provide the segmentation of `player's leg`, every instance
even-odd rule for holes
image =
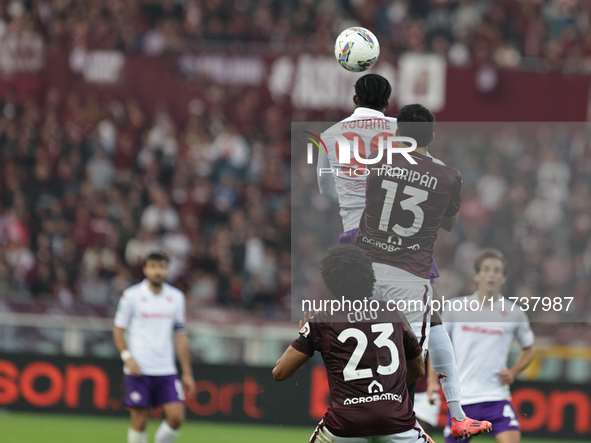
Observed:
[[[149,409],[147,408],[130,408],[131,418],[131,426],[128,431],[127,443],[147,443],[147,438],[145,430],[147,426]]]
[[[136,377],[129,375],[125,375],[124,380],[125,394],[123,404],[130,410],[131,418],[131,427],[128,431],[128,443],[146,443],[147,439],[145,431],[147,425],[150,402],[150,381],[148,377],[144,376]]]
[[[485,432],[489,432],[492,426],[490,422],[485,420],[481,421],[475,420],[467,417],[460,403],[460,388],[459,373],[452,344],[448,334],[442,324],[431,326],[429,341],[429,351],[432,365],[437,375],[447,402],[451,417],[451,425],[452,437],[457,438],[469,435],[479,435]]]
[[[417,394],[416,393],[414,407],[415,414],[421,426],[428,435],[434,432],[434,427],[437,426],[440,407],[439,393],[435,394],[435,403],[431,404],[429,401],[427,392],[422,392]]]
[[[506,431],[496,435],[495,438],[498,443],[520,443],[521,439],[521,435],[520,431]]]
[[[164,410],[166,419],[160,425],[155,436],[155,443],[170,443],[174,442],[180,433],[179,429],[185,419],[184,400],[185,399],[182,384],[176,375],[172,375],[155,377],[155,401],[157,405],[162,405]]]
[[[402,300],[406,302],[407,309],[405,315],[423,350],[423,358],[428,348],[429,350],[433,367],[436,372],[445,395],[448,406],[452,416],[452,433],[455,439],[467,435],[478,435],[491,429],[491,424],[487,421],[476,422],[466,416],[460,404],[460,391],[459,374],[451,341],[437,313],[435,326],[431,326],[431,311],[429,307],[433,296],[433,289],[430,282],[412,283],[398,283],[394,281],[386,281],[377,279],[374,291],[374,297],[384,300]],[[376,272],[376,278],[380,275]]]
[[[162,421],[155,435],[155,443],[173,443],[180,433],[179,429],[184,421],[185,417],[184,404],[180,402],[165,403],[163,407],[165,414],[166,420]]]
[[[483,403],[487,405],[487,416],[492,416],[493,430],[493,434],[498,443],[519,443],[521,440],[521,435],[519,423],[514,408],[510,402],[505,400],[505,401]]]
[[[371,443],[434,443],[428,434],[425,433],[418,421],[414,425],[413,429],[405,432],[394,434],[375,436],[372,438]]]

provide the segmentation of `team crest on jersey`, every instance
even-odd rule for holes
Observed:
[[[147,298],[145,297],[141,297],[141,301],[143,302],[147,302]]]
[[[171,296],[167,296],[166,298],[169,303],[172,303],[173,301],[172,297]]]

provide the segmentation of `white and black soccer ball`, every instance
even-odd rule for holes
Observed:
[[[352,72],[362,72],[367,70],[377,63],[380,51],[379,43],[376,37],[372,32],[365,28],[359,27],[351,27],[343,31],[336,39],[334,50],[336,59],[342,67]]]

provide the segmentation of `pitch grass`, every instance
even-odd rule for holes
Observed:
[[[0,442],[6,443],[125,443],[129,420],[118,418],[99,418],[86,416],[14,413],[0,413]],[[267,442],[290,443],[307,443],[314,429],[303,427],[289,427],[270,425],[231,424],[196,421],[192,421],[184,424],[181,434],[176,443],[202,442],[213,443],[254,443]],[[148,428],[148,441],[152,442],[158,422],[151,421]],[[495,441],[492,437],[487,436],[471,440],[475,443],[490,443]],[[550,443],[550,440],[524,438],[522,443]],[[435,442],[443,443],[441,435],[433,435]],[[561,441],[561,443],[577,443],[569,441]]]

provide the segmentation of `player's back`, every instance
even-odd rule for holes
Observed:
[[[422,351],[409,325],[398,312],[388,312],[385,302],[381,302],[378,311],[362,311],[340,312],[330,316],[325,313],[318,314],[309,321],[310,335],[316,350],[321,351],[327,370],[331,395],[331,403],[323,420],[327,427],[335,435],[347,437],[393,434],[412,430],[416,420],[406,386],[406,360],[415,359]]]
[[[328,156],[321,152],[318,163],[318,178],[322,194],[323,190],[323,179],[334,180],[334,185],[338,198],[344,231],[348,231],[358,228],[360,216],[365,206],[365,186],[366,176],[364,171],[372,165],[366,165],[356,160],[354,151],[355,139],[357,139],[357,152],[360,158],[365,159],[369,158],[371,153],[379,149],[380,136],[384,141],[396,133],[396,119],[385,115],[381,112],[367,108],[357,108],[351,116],[327,129],[322,135],[322,139],[327,148]],[[327,134],[336,134],[344,136],[349,141],[350,153],[348,162],[341,162],[339,155],[339,145],[336,139]]]
[[[431,157],[415,152],[409,154],[418,163],[414,165],[400,154],[393,154],[390,159],[385,153],[380,161],[374,166],[367,178],[366,205],[359,227],[360,231],[355,240],[355,245],[361,249],[373,262],[386,264],[402,269],[422,278],[429,278],[433,248],[443,217],[453,217],[459,210],[461,183],[461,175],[456,169],[435,161]]]

